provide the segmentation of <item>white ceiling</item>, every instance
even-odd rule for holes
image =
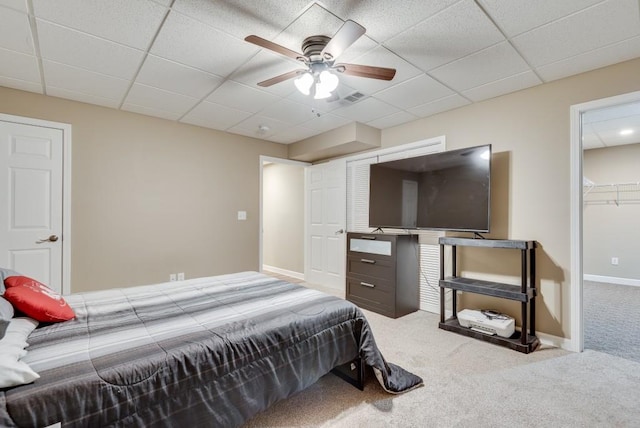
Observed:
[[[640,143],[640,103],[636,102],[598,109],[591,110],[584,113],[582,117],[582,141],[584,150],[630,144]]]
[[[301,0],[0,0],[0,85],[144,114],[287,144],[357,121],[382,129],[539,84],[630,59],[640,57],[640,21],[639,0],[397,0],[329,0],[312,2]],[[339,94],[343,97],[357,90],[367,96],[355,104],[309,100],[296,91],[292,79],[267,88],[258,88],[257,82],[299,68],[299,63],[243,41],[251,33],[300,52],[303,38],[320,33],[331,37],[348,18],[365,26],[368,32],[342,54],[339,61],[397,68],[397,74],[391,82],[341,75]]]

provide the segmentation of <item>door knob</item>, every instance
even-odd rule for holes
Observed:
[[[45,239],[41,239],[37,241],[36,240],[36,244],[39,244],[47,242],[55,242],[59,239],[58,236],[54,235],[52,235]]]
[[[337,234],[335,235],[342,234],[344,233],[344,230],[343,229],[340,229],[334,233]]]

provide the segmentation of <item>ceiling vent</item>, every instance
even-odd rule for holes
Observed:
[[[366,95],[360,92],[356,91],[342,98],[341,101],[349,104],[353,104],[362,100],[365,96]]]

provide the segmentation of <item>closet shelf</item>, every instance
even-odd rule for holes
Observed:
[[[604,184],[597,184],[590,182],[583,185],[583,200],[585,205],[601,205],[614,204],[618,206],[622,204],[632,203],[636,204],[640,203],[640,182]]]

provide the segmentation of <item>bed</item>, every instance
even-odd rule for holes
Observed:
[[[75,312],[75,320],[38,326],[28,337],[28,354],[22,359],[41,376],[32,383],[0,390],[0,426],[42,427],[61,422],[63,426],[238,426],[272,404],[308,387],[336,367],[358,360],[371,367],[384,389],[391,393],[405,392],[422,384],[422,379],[395,365],[386,362],[377,347],[368,323],[360,309],[345,300],[255,272],[233,274],[152,285],[67,295],[65,299]]]

